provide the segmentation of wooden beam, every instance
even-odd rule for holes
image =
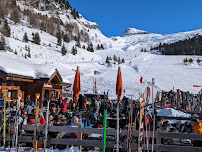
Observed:
[[[88,140],[86,139],[82,140],[74,139],[70,139],[54,138],[50,138],[48,142],[51,144],[64,145],[80,145],[86,147],[100,147],[101,149],[102,145],[102,141],[96,140]],[[111,148],[115,147],[114,146],[114,142],[112,141],[107,141],[106,143],[106,147]]]
[[[101,134],[102,136],[103,132],[103,129],[101,128],[83,128],[77,127],[61,126],[49,126],[48,129],[49,132],[64,132],[75,133],[79,133],[96,134]],[[34,131],[34,125],[25,125],[24,127],[23,125],[23,130],[28,131]],[[108,136],[115,136],[115,129],[110,129],[112,128],[108,129],[107,128],[106,132]],[[43,132],[44,130],[44,126],[39,126],[38,128],[38,132]],[[14,125],[10,125],[11,129],[14,129]]]
[[[103,134],[103,129],[101,128],[84,128],[76,127],[60,126],[50,126],[48,130],[50,132],[62,132],[77,133],[81,133],[96,134]],[[108,134],[106,135],[115,136],[115,129],[107,129],[106,133]]]
[[[177,139],[189,139],[198,140],[202,141],[202,135],[200,134],[186,133],[181,133],[167,132],[158,132],[159,137],[161,138],[170,139],[174,139],[172,138]]]
[[[17,81],[29,82],[33,82],[33,80],[27,79],[17,78],[7,77],[6,80]]]

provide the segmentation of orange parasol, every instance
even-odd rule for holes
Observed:
[[[81,90],[80,74],[80,71],[78,66],[76,72],[75,76],[73,88],[73,92],[75,96],[75,100],[78,100],[79,98],[79,94]]]
[[[120,100],[122,93],[122,78],[121,69],[119,66],[118,71],[117,77],[116,88],[116,93],[118,97],[118,102],[120,102]]]

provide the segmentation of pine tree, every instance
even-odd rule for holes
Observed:
[[[28,50],[28,55],[26,55],[30,58],[31,58],[30,49],[30,47],[28,45],[27,52]]]
[[[121,64],[121,60],[119,56],[118,59],[118,64]]]
[[[57,39],[57,45],[61,46],[61,41],[62,43],[61,39],[61,35],[60,30],[59,33],[58,31],[56,35]]]
[[[37,31],[34,35],[33,33],[33,43],[40,45],[40,40],[41,42],[39,34]]]
[[[99,50],[100,50],[100,48],[99,44],[98,44],[96,49]]]
[[[183,61],[185,63],[189,62],[188,61],[186,57]]]
[[[115,64],[117,60],[117,57],[115,55],[113,56],[114,64]]]
[[[72,48],[72,52],[70,52],[74,55],[78,54],[77,53],[77,49],[73,46]]]
[[[71,7],[68,1],[66,1],[66,6],[65,4],[66,8],[67,9],[71,8]]]
[[[10,37],[11,33],[11,30],[6,19],[5,18],[4,25],[4,35],[8,37]]]
[[[192,57],[191,59],[190,57],[189,62],[192,63],[193,61]]]
[[[121,62],[124,63],[125,63],[125,59],[123,57]]]
[[[69,43],[69,36],[68,38],[67,34],[65,34],[63,40],[65,41],[63,42]]]
[[[82,48],[85,49],[86,49],[85,46],[84,44]]]
[[[71,11],[71,15],[75,18],[73,19],[76,19],[76,9],[74,8],[72,12]]]
[[[25,49],[27,52],[28,50],[28,48],[26,44]]]
[[[78,38],[76,38],[76,46],[80,48],[81,48],[80,39],[80,37],[78,33]]]
[[[74,41],[77,41],[77,36],[74,36]]]
[[[100,47],[103,51],[104,49],[104,47],[102,43]]]
[[[30,49],[28,52],[28,57],[31,58]]]
[[[94,52],[93,46],[92,42],[88,45],[87,50],[90,52]]]
[[[63,56],[67,54],[67,51],[64,45],[64,43],[61,50],[62,56]]]
[[[108,55],[105,62],[105,63],[110,64],[110,61]]]
[[[199,65],[200,63],[200,61],[198,57],[197,62]]]
[[[76,14],[76,18],[79,18],[79,14],[77,10]]]
[[[28,38],[27,33],[26,31],[23,37],[23,41],[25,42],[28,42]]]

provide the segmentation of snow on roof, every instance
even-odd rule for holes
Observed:
[[[51,66],[49,65],[35,64],[32,62],[22,57],[20,57],[12,53],[2,52],[0,52],[0,70],[1,70],[7,73],[17,74],[20,75],[32,77],[35,79],[42,78],[50,78],[51,76],[55,71],[55,69]]]
[[[140,30],[133,28],[129,28],[122,33],[122,37],[131,35],[144,34],[150,34],[146,31]]]

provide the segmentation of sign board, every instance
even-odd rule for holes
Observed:
[[[44,83],[43,87],[46,88],[52,88],[52,84]]]
[[[193,85],[193,87],[201,87],[201,85]]]

